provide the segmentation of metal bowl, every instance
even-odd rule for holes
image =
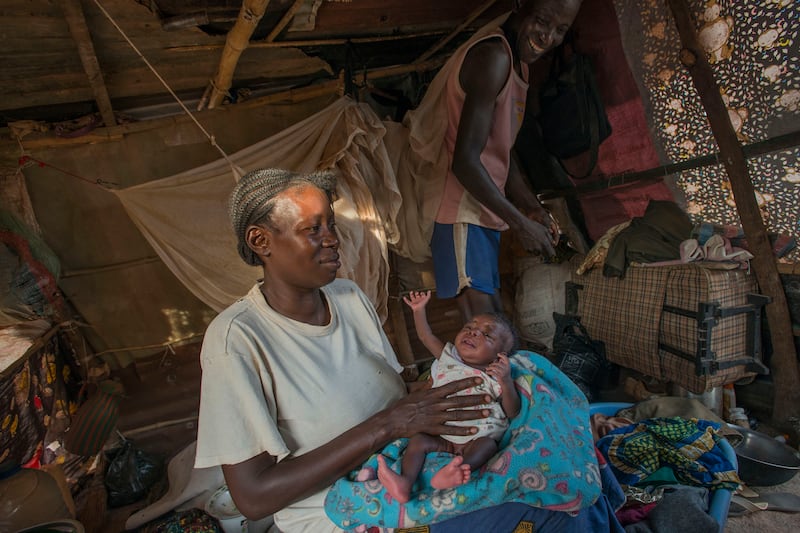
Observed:
[[[762,433],[749,429],[731,425],[731,427],[743,435],[742,441],[734,447],[739,467],[738,472],[741,479],[749,486],[770,486],[785,483],[794,477],[800,470],[800,453],[783,443]]]

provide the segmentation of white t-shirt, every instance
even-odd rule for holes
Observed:
[[[244,297],[219,314],[208,327],[201,350],[202,381],[195,468],[227,464],[236,464],[267,451],[281,461],[288,456],[299,456],[326,443],[403,396],[406,388],[399,374],[402,369],[384,332],[373,306],[354,282],[343,279],[337,279],[322,289],[330,307],[331,319],[327,326],[312,326],[288,318],[269,308],[257,284]],[[339,531],[323,512],[326,489],[275,513],[276,526],[286,533]]]

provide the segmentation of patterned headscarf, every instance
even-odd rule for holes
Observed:
[[[336,183],[336,177],[332,171],[320,171],[308,174],[297,173],[282,169],[274,168],[267,168],[252,171],[243,176],[232,192],[229,201],[229,215],[233,229],[237,237],[237,250],[240,256],[248,264],[254,266],[260,266],[262,262],[246,243],[246,231],[249,226],[263,222],[270,214],[275,204],[274,199],[281,193],[293,187],[309,184],[315,186],[332,198]]]

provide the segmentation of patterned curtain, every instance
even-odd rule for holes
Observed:
[[[30,352],[26,357],[0,373],[0,403],[2,415],[0,422],[0,462],[10,460],[19,465],[34,459],[41,449],[60,436],[69,424],[72,416],[76,412],[80,374],[68,342],[57,333],[47,339],[42,346]]]
[[[800,130],[800,59],[798,34],[800,23],[800,2],[792,0],[687,0],[696,20],[699,40],[706,51],[735,131],[743,146]],[[639,86],[650,123],[651,133],[663,163],[680,162],[719,151],[688,71],[679,62],[680,40],[667,2],[652,0],[614,0],[626,56]],[[800,241],[800,147],[748,159],[749,172],[768,232],[787,234]],[[739,220],[727,175],[722,164],[681,172],[676,183],[685,195],[686,209],[695,221],[739,225]],[[792,262],[800,260],[800,252],[796,249],[783,259]]]

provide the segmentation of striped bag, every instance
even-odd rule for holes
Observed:
[[[79,408],[64,436],[63,444],[65,449],[73,454],[87,457],[98,453],[106,442],[116,426],[119,412],[119,401],[123,394],[123,388],[118,382],[107,380],[97,384],[97,388]]]

